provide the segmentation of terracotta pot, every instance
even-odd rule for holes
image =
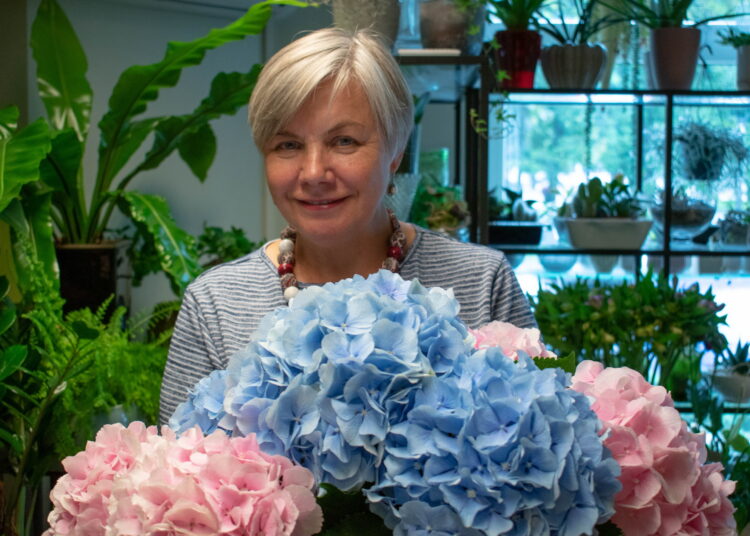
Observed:
[[[458,49],[467,54],[478,54],[481,48],[482,30],[484,19],[484,9],[464,10],[458,8],[453,0],[423,0],[420,4],[420,31],[423,48],[441,48]],[[472,27],[479,28],[479,31],[471,32]]]
[[[534,85],[534,78],[536,66],[541,52],[541,36],[538,32],[531,30],[502,30],[495,33],[495,40],[499,46],[494,49],[493,54],[496,69],[505,71],[509,77],[499,83],[500,89],[532,89]]]
[[[544,47],[541,51],[540,59],[542,68],[545,78],[552,89],[594,89],[601,78],[607,57],[607,52],[604,46],[596,43],[588,44],[577,45],[569,44]]]
[[[687,90],[691,89],[697,63],[701,36],[700,29],[689,27],[666,27],[652,29],[650,36],[650,59],[655,88],[666,90]]]
[[[750,91],[750,45],[744,45],[737,48],[737,89],[743,91]]]
[[[391,48],[398,32],[400,17],[400,9],[399,0],[333,0],[332,6],[334,26],[350,30],[369,28],[383,36],[387,46]]]

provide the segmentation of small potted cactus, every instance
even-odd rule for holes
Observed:
[[[570,242],[574,247],[583,249],[636,250],[641,247],[652,225],[652,220],[643,218],[644,211],[640,200],[630,189],[622,174],[618,174],[610,181],[605,183],[598,177],[594,177],[579,186],[566,209],[571,216],[562,219],[567,229]]]

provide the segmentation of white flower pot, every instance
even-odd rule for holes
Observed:
[[[613,218],[564,218],[572,247],[586,249],[611,249],[636,250],[641,247],[652,225],[652,220],[648,219]]]
[[[750,376],[737,373],[730,369],[718,369],[714,371],[713,380],[715,389],[729,402],[738,403],[744,403],[750,400]]]

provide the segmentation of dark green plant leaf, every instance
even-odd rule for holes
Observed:
[[[0,381],[5,379],[19,369],[26,358],[29,349],[23,345],[13,345],[0,353]]]
[[[38,180],[40,162],[50,150],[50,136],[48,127],[44,120],[39,119],[21,130],[13,133],[0,140],[0,213],[4,210],[13,199],[19,197],[21,189],[25,184]],[[6,118],[9,114],[5,112]]]
[[[0,335],[7,331],[16,321],[16,310],[14,304],[8,299],[0,308]]]
[[[153,237],[154,243],[160,258],[162,268],[170,279],[182,291],[201,271],[197,258],[194,238],[176,225],[170,213],[169,208],[165,200],[157,196],[132,192],[125,192],[122,197],[127,203],[125,209],[133,219],[145,225]]]
[[[16,454],[21,454],[23,451],[23,446],[21,441],[18,435],[2,428],[0,428],[0,439],[8,444]]]
[[[52,223],[50,216],[51,210],[52,196],[51,192],[26,195],[26,191],[33,191],[38,189],[35,184],[30,184],[24,191],[22,204],[26,220],[29,226],[29,234],[25,239],[31,242],[36,257],[36,261],[39,262],[47,277],[55,289],[59,289],[59,281]],[[19,280],[24,280],[28,274],[19,274]],[[27,285],[22,288],[29,288]]]
[[[212,164],[215,157],[217,144],[215,135],[209,124],[206,123],[193,131],[187,132],[180,138],[178,148],[179,154],[192,171],[201,182],[205,181],[209,169]]]
[[[7,277],[0,275],[0,300],[2,300],[8,295],[10,288],[10,283]]]
[[[31,28],[31,44],[33,55],[37,65],[37,77],[39,93],[45,106],[50,123],[57,130],[72,128],[76,133],[79,140],[84,140],[88,130],[92,101],[92,90],[86,78],[87,62],[84,51],[68,18],[55,0],[42,0]]]
[[[569,352],[567,356],[555,359],[556,358],[534,358],[534,362],[539,369],[554,368],[559,368],[566,372],[573,374],[575,371],[577,363],[575,353]]]
[[[392,536],[393,531],[387,529],[381,518],[374,514],[369,512],[360,512],[345,517],[338,523],[329,529],[322,531],[319,536]]]
[[[71,325],[71,327],[78,337],[85,340],[93,340],[99,337],[100,331],[89,326],[85,322],[81,321],[74,321]]]
[[[743,452],[750,449],[750,441],[740,433],[733,434],[730,432],[725,430],[724,432],[725,436],[730,438],[729,442],[729,446],[738,452]]]
[[[121,139],[121,143],[117,146],[113,148],[110,154],[110,177],[114,177],[128,162],[134,153],[140,148],[144,141],[154,130],[159,123],[165,120],[162,118],[151,118],[133,122],[128,125],[127,130]],[[101,191],[102,194],[106,192]]]
[[[191,162],[186,159],[183,153],[187,153],[187,148],[183,150],[183,138],[186,136],[194,138],[193,133],[208,121],[224,115],[234,115],[238,109],[246,104],[255,85],[261,69],[261,65],[256,65],[247,73],[219,73],[212,81],[210,93],[191,114],[166,118],[156,128],[153,145],[142,163],[137,167],[142,170],[152,169],[158,166],[176,147],[180,147],[180,154],[196,175],[201,179],[206,178],[195,171]],[[194,145],[198,140],[194,139],[186,143]],[[210,166],[214,154],[210,154],[212,159],[204,164]]]

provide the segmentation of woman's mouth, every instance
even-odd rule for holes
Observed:
[[[332,208],[339,205],[343,202],[343,197],[338,199],[332,199],[310,200],[300,200],[299,202],[306,208],[313,210],[323,210]]]

